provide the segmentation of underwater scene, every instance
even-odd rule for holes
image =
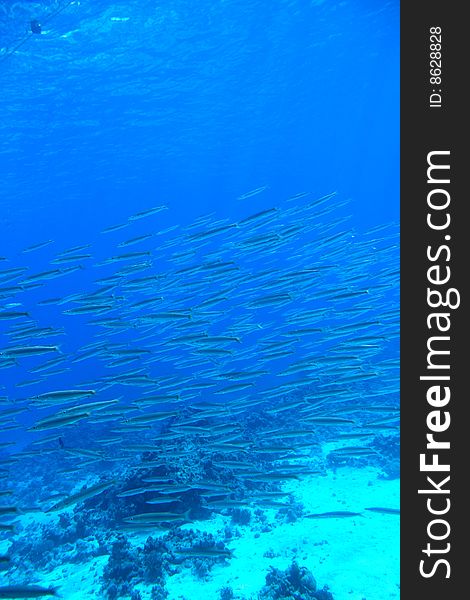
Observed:
[[[367,0],[76,0],[0,1],[0,376],[0,598],[61,598],[73,600],[389,600],[399,596],[399,3]]]

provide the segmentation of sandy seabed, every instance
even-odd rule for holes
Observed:
[[[189,568],[166,579],[169,600],[218,600],[221,587],[230,586],[238,599],[254,600],[265,583],[265,578],[270,566],[285,570],[295,559],[300,566],[307,567],[315,577],[319,589],[327,584],[335,600],[394,600],[399,598],[399,516],[367,511],[366,507],[399,507],[399,479],[387,480],[378,478],[378,470],[371,468],[358,469],[343,467],[323,477],[312,477],[286,483],[284,490],[292,493],[297,501],[304,505],[304,514],[338,511],[360,512],[363,516],[335,518],[300,518],[292,523],[276,523],[274,510],[263,509],[273,527],[270,531],[262,532],[250,525],[236,527],[241,534],[226,543],[235,555],[224,564],[214,564],[206,580],[198,579]],[[100,578],[109,556],[100,556],[85,564],[65,564],[49,573],[41,573],[37,584],[56,586],[63,600],[104,600]],[[213,520],[196,522],[183,527],[209,532],[223,539],[225,527],[231,522],[229,517],[218,515]],[[141,547],[149,533],[129,535],[129,542]],[[140,584],[135,587],[140,591],[143,600],[150,600],[150,587]],[[35,514],[23,515],[25,520],[42,519],[47,515]]]

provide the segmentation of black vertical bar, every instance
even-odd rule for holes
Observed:
[[[468,127],[468,109],[464,108],[469,38],[463,3],[428,0],[424,2],[404,2],[401,6],[401,408],[402,415],[401,562],[401,598],[405,600],[439,600],[464,597],[468,594],[467,574],[470,570],[467,558],[466,537],[470,535],[470,499],[464,490],[470,452],[470,434],[467,407],[470,403],[464,380],[470,355],[466,340],[470,315],[465,315],[470,256],[470,220],[465,219],[470,205],[470,196],[463,184],[467,169],[464,142]],[[460,296],[459,307],[430,306],[428,290],[435,290],[430,301],[439,305],[439,292],[455,306]],[[437,461],[440,469],[450,465],[450,471],[425,471],[420,463],[422,453],[426,464]],[[450,448],[427,448],[427,434],[433,434],[433,441],[450,442]],[[450,350],[449,354],[429,356],[429,342],[432,349]],[[451,339],[430,340],[432,336],[447,336]],[[445,404],[446,387],[451,395]],[[441,166],[427,171],[431,163]],[[432,431],[440,426],[443,432]]]

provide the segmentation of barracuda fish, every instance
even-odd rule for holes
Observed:
[[[19,414],[26,411],[28,407],[22,406],[20,407],[15,407],[7,409],[2,409],[0,412],[0,418],[4,418],[5,417],[14,415]]]
[[[107,227],[100,232],[103,234],[110,233],[125,228],[129,226],[129,223],[125,223]]]
[[[332,456],[356,457],[372,455],[378,455],[378,452],[372,448],[364,447],[345,447],[341,448],[338,448],[331,451],[329,455]]]
[[[379,507],[366,507],[365,510],[382,514],[395,515],[400,515],[400,509],[395,508]]]
[[[194,353],[205,355],[214,356],[230,356],[234,354],[231,350],[220,348],[214,348],[208,347],[206,348],[201,348],[193,350]]]
[[[31,368],[28,370],[32,373],[42,373],[46,371],[50,371],[51,368],[57,367],[63,364],[64,362],[64,357],[60,357],[55,359],[50,360],[45,363],[41,364],[36,367]]]
[[[316,519],[329,518],[346,518],[350,517],[363,516],[362,513],[347,511],[329,511],[331,512],[316,513],[312,513],[304,516],[307,518]]]
[[[58,258],[59,257],[71,254],[85,250],[91,247],[91,244],[85,244],[81,245],[75,246],[64,251],[58,254]]]
[[[153,237],[153,234],[147,234],[145,235],[144,235],[129,239],[119,243],[117,246],[120,247],[125,247],[139,243],[149,239]]]
[[[96,390],[88,389],[86,390],[65,390],[55,391],[43,393],[33,397],[34,400],[43,401],[55,401],[59,402],[69,400],[73,400],[88,397],[96,394]]]
[[[40,249],[49,245],[54,242],[52,241],[54,240],[46,240],[46,241],[30,246],[26,248],[21,252],[26,253],[27,253]]]
[[[238,200],[244,200],[259,194],[268,189],[269,186],[265,185],[244,193],[237,197]]]
[[[129,416],[125,421],[131,424],[134,423],[144,423],[164,420],[178,415],[179,411],[172,410],[174,411],[163,411],[151,413],[130,417]]]
[[[6,298],[10,298],[17,294],[19,292],[25,291],[23,286],[6,286],[8,287],[2,286],[4,287],[0,287],[0,299]],[[7,306],[6,306],[3,308],[11,308]],[[4,280],[3,279],[2,283],[6,281]]]
[[[274,217],[277,213],[279,209],[277,208],[272,208],[254,214],[244,218],[244,219],[238,221],[238,226],[243,226],[249,224],[257,223],[258,221],[262,220],[266,217]]]
[[[98,484],[85,489],[62,500],[45,511],[47,513],[62,510],[99,494],[111,488],[117,484],[116,480],[110,480],[110,481]]]
[[[70,406],[66,408],[59,410],[58,414],[68,414],[76,412],[90,411],[95,410],[100,410],[100,411],[104,408],[117,404],[120,400],[118,397],[113,400],[103,400],[100,402],[87,402],[84,404],[79,404],[76,406]]]
[[[20,311],[0,311],[0,320],[8,320],[15,319],[23,317],[28,317],[30,316],[28,312]]]
[[[133,221],[148,217],[158,213],[164,210],[166,210],[169,208],[165,205],[161,205],[161,206],[154,207],[137,213],[129,217],[129,221]]]
[[[123,520],[124,523],[138,523],[142,524],[145,523],[149,524],[156,523],[167,523],[179,521],[190,521],[189,516],[191,509],[190,509],[183,513],[163,512],[160,513],[156,512],[152,512],[133,515],[125,518]]]
[[[21,512],[16,506],[0,506],[0,516],[13,515],[15,515]]]
[[[53,352],[60,352],[59,346],[30,346],[28,347],[15,347],[5,348],[2,350],[0,350],[0,356],[15,358],[26,356],[33,356],[40,355]]]
[[[369,438],[374,436],[374,434],[365,432],[364,433],[360,432],[352,432],[350,433],[342,433],[337,435],[337,439],[339,440],[356,439],[364,439]]]
[[[259,508],[260,507],[277,510],[283,509],[287,509],[291,506],[289,503],[285,502],[280,502],[268,499],[258,499],[256,500],[256,504]]]
[[[22,281],[23,285],[30,283],[50,280],[59,277],[64,274],[65,270],[64,271],[59,269],[55,269],[53,270],[45,271],[28,277]]]
[[[91,254],[84,254],[80,255],[69,255],[61,257],[58,257],[50,261],[52,265],[53,264],[67,264],[71,262],[75,262],[79,261],[88,260],[92,258]]]
[[[138,400],[137,403],[139,406],[143,406],[159,404],[167,402],[177,402],[180,400],[180,396],[176,394],[162,394],[160,395],[145,396],[143,399]]]
[[[103,262],[102,264],[110,264],[123,261],[146,257],[151,256],[151,251],[140,251],[138,252],[131,252],[111,257]]]
[[[76,456],[80,456],[90,457],[98,459],[102,459],[103,457],[102,453],[95,452],[91,450],[78,448],[65,448],[65,452]]]
[[[86,418],[90,416],[91,413],[87,412],[83,412],[70,415],[67,415],[50,417],[41,421],[36,422],[35,424],[28,429],[28,431],[41,431],[50,429],[57,428],[65,427],[69,425],[73,425]]]
[[[325,425],[339,425],[352,424],[356,424],[355,420],[340,417],[318,416],[312,416],[305,419],[310,423]]]
[[[125,490],[117,494],[118,499],[119,498],[123,498],[132,497],[137,495],[141,495],[149,491],[152,488],[146,487],[139,487],[141,488],[137,488],[126,490]]]
[[[164,301],[163,295],[158,297],[154,297],[137,302],[130,305],[134,308],[141,308],[145,306],[151,306],[154,304]]]
[[[35,440],[31,441],[31,445],[39,445],[46,444],[50,442],[54,442],[58,440],[61,436],[61,434],[56,433],[58,434],[54,434]]]
[[[113,310],[114,307],[111,305],[107,305],[97,304],[95,305],[91,305],[74,308],[63,311],[63,314],[70,315],[90,314],[89,313],[95,314],[99,314]]]
[[[51,587],[47,588],[33,585],[13,585],[9,586],[0,586],[0,598],[10,599],[19,598],[23,599],[30,598],[39,598],[49,596],[58,596],[58,589]]]
[[[171,425],[171,431],[199,435],[204,436],[208,436],[212,435],[212,430],[207,428],[188,425]]]
[[[23,273],[28,270],[28,267],[17,267],[13,268],[0,270],[0,280],[2,280],[6,277],[8,277],[22,274]]]
[[[233,224],[225,225],[220,227],[216,227],[212,229],[201,232],[195,233],[188,236],[188,239],[193,240],[199,240],[204,239],[211,238],[215,236],[228,231],[239,226],[234,223]]]
[[[214,392],[214,394],[229,394],[253,387],[255,385],[252,383],[239,383],[241,384],[236,384],[224,387]]]
[[[176,551],[176,555],[188,558],[223,558],[225,559],[234,557],[234,551],[230,549],[226,548],[198,548],[193,546],[193,547],[185,549],[181,549]]]

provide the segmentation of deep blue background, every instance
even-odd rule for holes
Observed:
[[[306,189],[320,196],[333,190],[353,201],[355,226],[360,227],[398,219],[399,131],[399,2],[276,0],[170,0],[162,3],[146,0],[107,2],[100,0],[49,2],[3,2],[0,12],[2,58],[0,62],[0,175],[2,255],[11,256],[24,247],[47,238],[56,240],[56,250],[96,238],[101,227],[125,220],[131,212],[164,203],[171,209],[160,215],[162,226],[188,221],[210,209],[233,218],[252,209],[279,205],[288,196]],[[240,194],[267,184],[269,190],[245,202],[235,200]],[[26,37],[31,17],[43,21],[43,35]],[[15,53],[11,49],[25,39]]]
[[[199,215],[215,210],[215,218],[235,220],[271,206],[282,207],[290,195],[310,190],[310,200],[336,190],[338,201],[352,199],[344,214],[352,213],[352,226],[359,232],[375,225],[399,220],[399,5],[368,0],[334,1],[174,0],[159,4],[154,2],[50,1],[3,3],[0,112],[0,220],[2,268],[28,266],[28,275],[58,267],[48,263],[58,252],[75,245],[92,242],[93,261],[85,262],[86,269],[20,295],[16,298],[41,326],[67,326],[67,335],[49,342],[61,344],[66,354],[93,340],[83,318],[63,317],[61,306],[35,306],[38,301],[93,289],[94,280],[114,272],[88,266],[126,250],[115,248],[119,241],[194,220]],[[163,203],[170,208],[149,220],[135,221],[130,229],[107,235],[98,233],[105,227],[126,221],[128,215]],[[6,392],[13,398],[30,393],[28,388],[14,388],[18,380],[32,378],[26,368],[37,361],[32,358],[20,372],[3,370]],[[154,249],[154,268],[161,269],[158,246],[164,238],[153,238],[146,247],[132,246],[127,251]],[[67,372],[54,378],[54,386],[73,387],[78,379]],[[44,24],[41,36],[28,34],[29,19],[37,18]],[[83,381],[103,373],[79,363],[79,376]],[[48,239],[55,242],[36,252],[23,254],[21,249]],[[236,197],[261,186],[269,186],[263,193],[241,201]]]

